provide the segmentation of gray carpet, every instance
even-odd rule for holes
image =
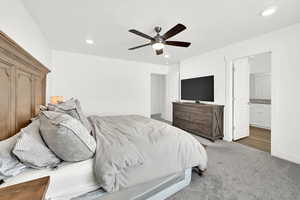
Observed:
[[[167,199],[170,200],[252,200],[300,200],[300,166],[283,160],[272,157],[267,153],[236,143],[232,143],[221,141],[215,143],[211,143],[199,138],[202,143],[208,145],[207,149],[209,161],[208,169],[202,177],[193,174],[191,184],[186,188]]]

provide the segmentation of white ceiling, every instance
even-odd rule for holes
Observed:
[[[53,49],[131,60],[163,64],[177,62],[183,59],[200,54],[207,51],[225,46],[231,43],[247,39],[296,23],[300,21],[300,0],[185,0],[73,0],[50,0],[46,1],[36,0],[23,0],[25,6],[36,20],[49,41]],[[170,55],[169,60],[161,56],[156,56],[150,46],[129,52],[128,48],[149,42],[146,40],[128,32],[129,29],[134,28],[150,35],[155,35],[153,28],[158,25],[162,27],[162,34],[178,23],[183,23],[188,29],[171,39],[192,42],[192,45],[188,48],[182,48],[167,46],[167,51]],[[265,18],[261,17],[259,14],[263,9],[274,4],[280,8],[275,15]],[[91,39],[95,41],[95,45],[86,45],[85,39]]]

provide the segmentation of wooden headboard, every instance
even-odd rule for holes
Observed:
[[[47,68],[0,30],[0,140],[3,140],[15,134],[29,123],[31,118],[38,114],[39,110],[39,106],[45,104],[46,84],[46,75],[50,72]]]

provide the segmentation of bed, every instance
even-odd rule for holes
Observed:
[[[2,32],[0,32],[0,91],[6,98],[0,98],[0,108],[1,112],[0,117],[0,140],[4,140],[14,135],[29,123],[31,118],[36,116],[39,112],[40,106],[45,104],[46,79],[47,75],[50,71],[43,65]],[[122,128],[129,122],[125,119],[130,119],[134,129],[138,129],[137,126],[148,127],[147,123],[153,126],[148,129],[156,129],[152,127],[160,127],[160,130],[156,131],[157,135],[156,140],[163,141],[160,145],[161,151],[154,151],[142,143],[137,146],[150,158],[147,160],[160,160],[160,165],[168,167],[155,169],[157,163],[149,162],[138,169],[122,171],[122,178],[127,180],[125,185],[119,192],[119,188],[114,188],[108,193],[103,191],[99,193],[100,199],[107,200],[124,198],[129,199],[149,199],[153,200],[164,199],[169,196],[180,190],[189,184],[191,179],[191,166],[181,169],[181,165],[185,166],[186,160],[193,160],[193,158],[184,158],[183,153],[188,149],[179,142],[177,143],[181,150],[180,156],[173,156],[174,160],[162,159],[158,159],[159,155],[165,152],[161,144],[167,145],[166,141],[160,131],[169,128],[176,132],[180,131],[179,130],[155,121],[138,116],[130,116],[118,118],[119,122],[123,120]],[[98,178],[95,172],[95,159],[90,159],[85,161],[69,163],[65,162],[56,169],[27,169],[17,176],[7,179],[4,184],[0,185],[2,187],[45,176],[50,176],[50,183],[46,197],[48,199],[69,199],[100,188]],[[106,121],[112,122],[114,118],[104,118],[91,117],[95,124]],[[97,152],[95,157],[101,160],[101,156]],[[176,165],[178,157],[182,163]],[[203,162],[206,163],[206,158],[204,155]],[[169,147],[168,152],[174,151]],[[101,172],[101,165],[97,167]],[[107,138],[111,134],[115,133],[108,133]],[[151,140],[149,143],[154,139],[148,136]],[[135,123],[135,120],[142,123]],[[205,164],[201,167],[206,168]]]

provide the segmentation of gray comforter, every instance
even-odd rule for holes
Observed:
[[[92,116],[89,117],[93,127],[93,133],[97,142],[97,146],[94,164],[94,172],[97,182],[108,192],[112,192],[161,177],[167,176],[171,174],[179,172],[192,167],[197,166],[204,171],[207,165],[207,155],[205,150],[201,144],[192,136],[188,133],[184,131],[164,123],[137,115],[130,115],[128,116],[110,116],[106,117]]]

